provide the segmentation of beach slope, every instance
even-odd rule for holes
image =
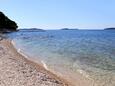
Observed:
[[[40,66],[37,64],[25,58],[20,54],[18,53],[11,43],[10,40],[6,39],[4,39],[0,41],[0,86],[68,86],[68,84],[63,80],[58,77],[50,72],[46,70],[41,66]]]

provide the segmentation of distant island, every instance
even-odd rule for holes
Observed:
[[[72,28],[74,29],[68,28],[63,28],[60,30],[79,30],[76,28]]]
[[[103,30],[115,30],[115,27],[111,27],[113,28],[106,28]]]
[[[9,32],[16,31],[18,27],[16,22],[15,22],[11,20],[6,16],[5,16],[3,12],[0,12],[0,32],[2,33]]]
[[[45,30],[37,28],[28,28],[24,29],[20,29],[19,31],[30,32],[42,31],[46,31]]]

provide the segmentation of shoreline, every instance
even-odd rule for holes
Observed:
[[[12,43],[14,42],[9,39],[3,39],[0,43],[1,44],[7,48],[7,51],[11,52],[9,53],[14,55],[11,56],[15,56],[16,61],[17,60],[20,60],[22,64],[25,63],[28,65],[32,66],[33,68],[34,66],[33,71],[34,69],[38,71],[35,72],[39,72],[39,71],[43,73],[44,75],[45,73],[45,78],[46,78],[45,81],[47,81],[47,78],[46,76],[49,75],[47,76],[51,78],[48,78],[49,79],[51,79],[51,82],[54,81],[52,82],[56,84],[57,82],[57,85],[46,85],[48,86],[97,86],[90,80],[89,80],[81,74],[79,73],[78,73],[75,75],[73,76],[75,77],[74,79],[71,75],[65,74],[66,75],[61,74],[61,76],[58,72],[54,71],[51,71],[51,70],[47,68],[47,66],[43,61],[39,62],[35,61],[37,60],[32,59],[27,56],[19,49],[19,50],[15,48],[14,44]],[[44,86],[45,86],[45,85],[41,85]],[[34,86],[33,84],[32,86]],[[40,84],[39,86],[41,86]]]
[[[41,75],[42,78],[40,83],[44,82],[42,83],[45,84],[43,83],[47,84],[48,85],[47,86],[72,86],[70,83],[60,77],[59,77],[51,72],[47,70],[42,66],[31,60],[25,57],[18,52],[15,48],[11,42],[12,41],[8,39],[4,39],[0,41],[0,44],[4,46],[2,47],[4,47],[6,51],[5,52],[6,54],[10,54],[11,57],[6,59],[14,59],[20,62],[21,63],[22,63],[23,66],[24,66],[28,65],[26,66],[31,66],[32,70],[30,68],[31,73],[32,71],[36,71],[36,73],[40,73],[42,76]],[[46,86],[46,85],[40,85],[39,83],[36,83],[40,86]],[[38,86],[36,85],[31,85],[34,86]],[[25,85],[23,86],[27,86],[29,85]],[[23,64],[27,64],[25,65],[23,65]],[[1,68],[0,71],[1,73]],[[31,78],[33,78],[32,76]],[[0,79],[1,81],[1,77]],[[9,86],[8,84],[7,86]],[[17,86],[16,84],[15,86]]]
[[[49,70],[51,69],[48,69],[47,65],[43,62],[45,61],[35,61],[36,59],[32,59],[28,57],[30,56],[25,55],[19,48],[18,51],[15,47],[15,43],[14,42],[9,40],[8,42],[10,43],[12,48],[14,48],[15,51],[22,56],[25,60],[29,62],[29,64],[31,64],[35,66],[35,68],[36,66],[39,71],[39,66],[41,68],[52,76],[56,78],[57,79],[61,80],[62,82],[67,84],[67,86],[74,86],[72,84],[63,78],[54,73]],[[39,59],[37,59],[37,60],[38,60]]]
[[[24,52],[19,49],[17,49],[15,48],[15,44],[12,40],[11,42],[13,45],[13,46],[17,52],[23,56],[25,56],[23,57],[30,61],[32,61],[32,62],[37,64],[37,65],[42,67],[43,68],[47,71],[48,71],[54,75],[55,76],[61,79],[62,81],[67,83],[68,84],[69,82],[69,86],[77,86],[75,85],[80,86],[85,86],[83,85],[88,86],[96,86],[98,85],[94,85],[94,81],[89,78],[87,74],[87,76],[85,75],[84,74],[82,70],[78,70],[77,69],[78,73],[77,72],[75,76],[73,73],[72,77],[70,73],[69,76],[67,72],[67,74],[62,74],[64,73],[61,74],[60,72],[49,69],[46,64],[42,61],[38,61],[38,59],[31,58],[23,53]],[[76,78],[73,78],[74,75],[74,77],[77,76]]]

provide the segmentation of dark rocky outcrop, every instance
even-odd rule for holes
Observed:
[[[0,32],[9,32],[16,31],[18,27],[16,23],[15,22],[11,20],[1,12],[0,13]]]

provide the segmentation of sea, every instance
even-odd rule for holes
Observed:
[[[10,33],[9,36],[13,41],[15,43],[15,47],[18,51],[18,49],[30,58],[33,59],[37,60],[43,64],[46,69],[52,71],[61,75],[63,75],[67,76],[71,78],[73,77],[77,77],[77,72],[78,72],[88,79],[92,79],[97,85],[98,86],[115,86],[115,30],[47,30],[43,31],[25,30],[19,30],[18,32]]]

